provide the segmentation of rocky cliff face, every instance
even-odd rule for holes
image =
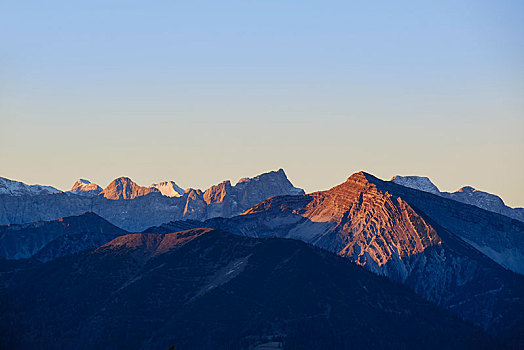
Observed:
[[[273,172],[266,176],[259,176],[257,180],[241,181],[234,186],[226,181],[205,191],[188,189],[181,198],[172,198],[153,193],[126,200],[110,200],[101,196],[89,197],[63,193],[46,196],[33,196],[29,202],[22,197],[8,196],[11,201],[3,208],[16,208],[15,213],[33,212],[37,208],[54,208],[58,211],[92,207],[124,225],[138,227],[179,218],[188,219],[150,228],[146,231],[157,235],[135,235],[115,240],[104,248],[114,252],[124,252],[135,247],[146,247],[146,253],[131,254],[140,264],[184,244],[182,236],[162,236],[176,231],[203,226],[229,231],[237,235],[258,238],[277,237],[301,240],[334,253],[380,275],[386,276],[409,287],[425,299],[435,303],[500,337],[508,339],[524,332],[524,281],[522,276],[507,270],[524,273],[524,223],[474,206],[379,179],[362,172],[350,176],[347,181],[329,190],[305,195],[296,195],[297,191],[284,182],[279,172]],[[261,195],[265,195],[268,187],[276,191],[283,190],[285,195],[270,197],[251,207],[242,214],[228,218],[216,218],[217,215],[229,216]],[[12,250],[29,251],[38,257],[41,250],[30,248],[47,246],[54,241],[54,236],[43,242],[33,238],[38,244],[26,242]],[[64,255],[71,243],[67,233],[54,250]],[[25,231],[19,230],[13,237],[26,237]],[[196,221],[211,217],[215,217],[204,222]],[[283,186],[264,185],[272,182]],[[50,207],[49,200],[55,201]]]
[[[391,179],[391,182],[407,187],[431,193],[463,203],[469,204],[489,211],[510,217],[518,220],[524,222],[524,208],[513,208],[506,206],[502,199],[495,195],[475,189],[470,186],[466,186],[453,193],[445,192],[441,192],[427,177],[413,176],[396,176]]]
[[[468,205],[378,179],[363,172],[353,175],[344,183],[329,190],[301,196],[283,196],[270,198],[258,204],[241,215],[226,219],[219,218],[206,221],[203,225],[222,229],[243,236],[266,237],[280,237],[298,239],[328,250],[353,261],[376,273],[387,276],[410,287],[423,297],[440,305],[480,326],[495,332],[502,332],[513,328],[521,317],[515,310],[523,310],[523,277],[505,270],[502,266],[521,272],[522,253],[524,249],[524,225],[518,221]],[[151,229],[147,232],[162,232],[178,224],[174,223]],[[514,260],[508,261],[507,256],[512,256]]]
[[[51,260],[61,256],[75,253],[84,250],[93,249],[127,232],[111,224],[94,213],[86,213],[79,216],[67,217],[52,221],[16,225],[0,226],[0,257],[7,259],[17,259],[34,257],[42,261]]]
[[[96,184],[84,179],[78,179],[73,186],[70,191],[76,194],[98,195],[103,189],[99,186]]]
[[[443,228],[451,232],[487,256],[506,268],[524,275],[524,222],[473,206],[455,200],[445,198],[397,185],[390,182],[377,180],[386,191],[401,196],[422,213],[430,218]]]
[[[0,263],[0,279],[0,347],[12,349],[36,348],[55,349],[167,349],[173,346],[178,349],[251,349],[270,345],[287,349],[352,348],[417,348],[422,345],[437,348],[494,348],[502,346],[475,327],[462,322],[419,298],[411,291],[326,252],[297,241],[276,239],[257,239],[236,236],[215,230],[198,229],[165,235],[151,234],[137,234],[122,236],[93,251],[66,257],[46,264],[11,266]]]
[[[200,198],[206,203],[208,212],[208,217],[229,217],[245,210],[258,203],[262,200],[277,195],[299,195],[304,194],[304,190],[294,187],[288,179],[284,171],[280,170],[262,174],[253,178],[246,178],[239,180],[235,186],[231,185],[230,181],[225,181],[206,190]]]
[[[203,191],[196,189],[188,189],[181,197],[171,197],[163,195],[158,189],[154,188],[141,187],[128,178],[120,178],[115,180],[97,196],[81,196],[71,192],[59,193],[51,195],[22,196],[0,195],[0,224],[13,224],[53,220],[63,217],[77,215],[90,211],[94,212],[115,225],[129,231],[141,231],[151,226],[159,225],[173,220],[188,219],[204,220],[212,217],[237,215],[259,202],[271,196],[305,193],[301,189],[295,188],[288,180],[283,170],[279,170],[260,175],[251,179],[244,179],[234,186],[227,181]]]
[[[429,246],[438,245],[442,242],[434,229],[425,222],[403,199],[381,191],[365,177],[369,176],[364,173],[358,173],[351,176],[346,182],[327,191],[310,194],[299,200],[290,200],[280,197],[269,199],[244,212],[245,217],[259,213],[266,217],[274,214],[276,219],[286,217],[286,233],[278,232],[278,236],[300,239],[350,258],[360,265],[366,265],[377,272],[381,266],[391,261],[398,261],[407,256],[420,253]],[[267,232],[256,229],[257,234],[274,235],[271,231]]]
[[[133,199],[137,197],[144,196],[150,193],[160,193],[160,191],[153,187],[143,187],[138,185],[130,179],[126,177],[121,177],[112,181],[100,194],[103,198],[114,200],[129,199]]]

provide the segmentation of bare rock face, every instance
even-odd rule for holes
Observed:
[[[184,218],[193,219],[197,219],[201,217],[202,213],[206,212],[206,204],[203,198],[203,194],[201,190],[197,189],[189,189],[184,196],[185,202],[184,209],[182,215]]]
[[[398,175],[393,177],[390,181],[403,186],[412,188],[431,193],[435,194],[440,195],[439,189],[434,185],[428,177],[416,176],[402,176]]]
[[[285,225],[294,224],[292,228],[282,236],[289,238],[297,238],[337,253],[342,256],[348,257],[360,265],[366,265],[377,272],[381,266],[391,261],[398,261],[407,256],[420,253],[429,246],[438,245],[441,241],[434,229],[402,199],[380,191],[367,177],[371,175],[361,172],[351,176],[346,182],[327,191],[313,193],[305,196],[301,201],[288,201],[284,198],[271,198],[253,207],[243,214],[247,217],[251,214],[262,213],[269,208],[282,212],[274,216],[281,218],[283,213],[286,218]]]
[[[243,203],[238,203],[236,187],[231,186],[230,180],[227,180],[219,184],[212,186],[204,192],[202,198],[206,205],[206,210],[208,218],[221,216],[228,217],[247,209],[250,205]]]
[[[204,201],[208,204],[215,203],[223,203],[225,200],[227,195],[230,195],[233,188],[229,180],[228,180],[216,185],[212,186],[204,192],[203,197]]]
[[[524,224],[519,221],[469,205],[378,179],[366,173],[358,173],[351,176],[346,182],[327,191],[314,193],[291,200],[284,197],[269,199],[246,211],[245,215],[259,213],[280,211],[288,217],[296,215],[297,227],[288,230],[287,235],[300,237],[304,240],[350,256],[358,262],[364,261],[369,264],[372,260],[380,266],[387,261],[419,253],[427,248],[441,243],[441,233],[436,233],[435,225],[452,233],[504,267],[524,275]],[[431,225],[428,220],[435,222]]]
[[[510,268],[515,271],[523,273],[524,225],[518,221],[468,205],[378,179],[371,175],[361,172],[350,176],[346,182],[329,190],[300,196],[280,196],[266,199],[240,215],[228,219],[218,218],[195,224],[221,229],[243,236],[262,237],[278,237],[298,239],[338,254],[374,272],[409,286],[423,297],[478,325],[495,333],[507,331],[523,320],[519,310],[524,310],[524,278],[505,269]],[[177,222],[150,229],[147,232],[164,232],[176,227]]]
[[[400,260],[408,256],[421,253],[428,247],[441,244],[441,240],[434,229],[400,197],[394,197],[389,193],[378,190],[376,185],[367,180],[367,174],[362,172],[353,175],[344,183],[328,191],[317,194],[317,198],[306,212],[306,217],[318,219],[329,213],[335,213],[330,220],[336,220],[337,225],[335,229],[338,233],[338,240],[346,244],[338,251],[339,255],[349,257],[360,265],[375,264],[380,267],[393,260]]]
[[[266,195],[266,198],[274,193],[284,193],[292,195],[300,195],[305,193],[302,189],[294,187],[288,179],[283,169],[279,169],[278,171],[273,171],[256,176],[252,178],[244,178],[238,181],[235,188],[243,193],[241,200],[244,201],[249,201],[251,197],[260,196],[260,192],[263,192],[262,196]],[[259,186],[261,182],[264,186]]]
[[[98,185],[87,180],[83,179],[78,179],[75,183],[71,189],[71,192],[81,194],[87,194],[98,195],[103,189]]]
[[[100,194],[103,198],[114,200],[129,199],[133,199],[137,197],[144,196],[150,193],[157,192],[157,193],[161,192],[158,189],[149,187],[143,187],[138,185],[130,179],[126,177],[121,177],[112,181]]]
[[[207,218],[218,217],[229,217],[241,212],[267,198],[279,195],[299,195],[304,194],[304,190],[294,187],[288,179],[283,169],[277,171],[273,171],[250,178],[244,178],[238,181],[236,185],[232,186],[230,181],[225,181],[208,189],[204,192],[203,199],[207,205]]]

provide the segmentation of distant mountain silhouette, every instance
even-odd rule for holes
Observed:
[[[50,186],[34,185],[28,185],[22,182],[11,180],[6,178],[0,177],[0,195],[15,196],[32,196],[39,195],[56,193],[61,192],[55,188]]]
[[[428,192],[464,203],[476,206],[480,208],[510,217],[518,220],[524,222],[524,208],[512,208],[506,205],[501,198],[493,194],[481,191],[469,186],[464,186],[457,191],[452,193],[446,192],[441,192],[427,177],[413,176],[396,176],[391,179],[393,183],[427,192]]]
[[[118,236],[129,233],[113,225],[94,213],[90,212],[81,215],[63,218],[51,221],[5,226],[0,226],[0,257],[11,259],[17,259],[34,257],[43,261],[51,260],[61,256],[75,253],[83,250],[92,249],[104,244]]]
[[[121,177],[112,181],[99,195],[105,198],[114,200],[127,199],[133,199],[137,197],[143,196],[153,192],[160,193],[156,188],[152,188],[144,187],[138,185],[130,179],[126,177]]]
[[[164,186],[160,190],[155,187],[143,187],[124,177],[116,179],[97,195],[87,195],[81,191],[72,191],[46,195],[22,196],[0,195],[0,224],[16,224],[47,220],[53,220],[63,217],[83,214],[88,211],[92,211],[115,225],[129,231],[142,231],[148,227],[179,219],[193,219],[202,220],[219,216],[226,217],[239,214],[266,198],[277,195],[304,194],[303,190],[294,187],[288,179],[284,171],[282,169],[259,175],[250,179],[242,179],[234,187],[227,180],[204,191],[196,189],[188,189],[180,197],[162,195],[161,190],[168,191]]]
[[[83,194],[98,195],[103,189],[99,186],[96,184],[84,179],[78,179],[73,186],[70,191],[74,193]]]

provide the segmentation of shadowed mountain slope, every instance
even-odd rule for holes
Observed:
[[[524,222],[524,208],[512,208],[506,205],[503,200],[499,196],[486,192],[478,190],[470,186],[465,186],[454,192],[441,192],[427,177],[415,176],[396,176],[391,179],[391,182],[407,187],[431,193],[460,202],[476,206],[480,208]]]
[[[478,329],[459,320],[421,299],[404,287],[370,273],[346,260],[298,241],[278,239],[257,239],[237,236],[216,230],[196,229],[172,234],[135,234],[122,236],[93,251],[65,257],[48,263],[27,266],[9,275],[9,280],[0,279],[4,287],[0,291],[0,327],[2,347],[13,349],[26,348],[127,349],[168,348],[173,344],[177,349],[248,348],[269,342],[280,343],[286,349],[355,348],[491,348],[500,346]]]
[[[164,232],[173,230],[184,225],[202,225],[222,229],[242,236],[263,237],[282,237],[302,240],[347,258],[378,274],[387,276],[410,287],[423,297],[484,328],[495,334],[513,337],[522,331],[520,323],[524,312],[524,278],[501,267],[509,260],[501,259],[495,262],[487,249],[479,250],[477,246],[487,246],[503,255],[516,251],[515,256],[520,257],[524,230],[520,222],[482,209],[377,179],[371,175],[362,172],[353,175],[344,183],[329,190],[301,196],[281,196],[269,198],[248,210],[242,215],[228,219],[218,218],[209,220],[202,224],[193,222],[172,223],[151,229],[147,232]],[[520,271],[519,259],[514,259],[512,267]]]
[[[51,260],[57,257],[75,253],[83,250],[92,249],[104,244],[118,236],[129,233],[117,227],[92,212],[89,212],[78,216],[67,217],[52,221],[37,222],[26,224],[0,226],[0,256],[7,259],[17,259],[34,257],[43,261]]]

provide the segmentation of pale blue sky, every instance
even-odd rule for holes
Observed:
[[[206,187],[227,178],[233,180],[283,167],[293,182],[309,191],[325,189],[345,180],[354,171],[365,170],[383,178],[409,174],[428,175],[443,190],[455,190],[466,184],[500,195],[511,205],[524,207],[524,1],[353,2],[345,1],[225,1],[104,1],[81,2],[59,1],[5,1],[0,4],[0,175],[32,183],[50,184],[65,189],[81,176],[105,186],[116,176],[126,175],[143,185],[170,178],[184,187]]]

